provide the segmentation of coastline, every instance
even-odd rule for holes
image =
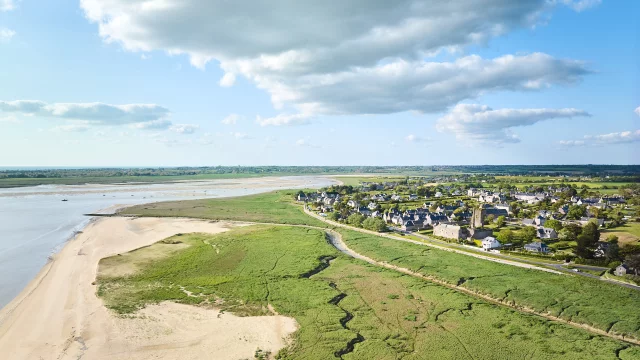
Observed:
[[[6,215],[0,218],[0,227],[7,233],[0,241],[0,309],[7,306],[27,288],[33,279],[37,278],[41,271],[56,254],[61,251],[70,239],[89,224],[90,218],[84,214],[110,214],[124,207],[161,201],[176,201],[211,198],[235,197],[284,189],[313,188],[326,186],[336,182],[330,178],[322,176],[286,176],[282,177],[269,177],[199,181],[184,181],[174,184],[147,184],[119,186],[98,184],[65,186],[54,185],[34,188],[0,189],[0,206]],[[68,198],[68,202],[60,201]]]
[[[286,337],[297,329],[296,320],[281,316],[239,318],[231,314],[220,314],[215,310],[171,303],[153,305],[141,311],[140,317],[133,319],[122,319],[110,312],[96,294],[95,280],[100,259],[146,246],[178,233],[200,232],[219,233],[242,225],[191,219],[106,217],[93,219],[82,232],[73,237],[45,266],[21,293],[0,311],[0,353],[7,354],[12,359],[74,359],[84,356],[88,358],[132,359],[173,358],[200,358],[206,354],[217,354],[217,358],[251,357],[257,347],[276,351],[286,345]],[[229,348],[225,342],[234,341],[239,337],[230,338],[228,334],[244,334],[245,340]],[[227,335],[212,336],[228,330]]]

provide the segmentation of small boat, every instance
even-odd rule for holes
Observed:
[[[67,199],[62,199],[61,201],[65,202],[69,201]]]

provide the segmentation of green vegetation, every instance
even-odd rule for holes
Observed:
[[[407,268],[428,276],[432,276],[452,284],[457,284],[469,289],[489,296],[565,319],[590,325],[603,330],[640,338],[640,314],[637,310],[640,306],[640,293],[637,291],[583,277],[552,274],[510,266],[413,244],[397,241],[390,241],[380,237],[352,231],[341,231],[348,246],[361,254]]]
[[[130,207],[123,210],[119,214],[158,217],[187,217],[204,219],[242,221],[266,223],[279,223],[295,225],[303,225],[326,226],[325,224],[305,214],[302,209],[302,205],[292,205],[293,198],[297,191],[291,190],[285,190],[233,198],[225,198],[167,202],[161,202]]]
[[[323,231],[294,227],[260,225],[234,229],[229,232],[215,235],[195,234],[176,236],[149,247],[101,261],[98,279],[98,292],[108,307],[119,313],[128,314],[146,305],[167,300],[203,306],[215,305],[239,315],[266,315],[270,304],[281,314],[294,317],[301,327],[295,334],[293,345],[277,354],[279,359],[328,359],[342,356],[346,359],[421,359],[426,357],[441,359],[507,359],[518,353],[524,358],[550,359],[637,358],[640,354],[639,348],[534,316],[524,315],[415,278],[377,267],[343,256],[325,242]],[[108,268],[127,265],[136,271],[118,276]],[[177,251],[165,251],[169,246],[180,246]]]

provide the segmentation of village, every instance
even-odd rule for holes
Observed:
[[[606,229],[618,227],[633,219],[633,213],[638,208],[628,204],[623,196],[616,194],[604,194],[584,188],[578,188],[567,185],[532,186],[525,189],[505,189],[471,187],[475,184],[442,184],[406,179],[393,182],[362,182],[357,186],[334,186],[314,192],[298,192],[296,200],[307,204],[312,209],[328,219],[371,230],[395,232],[402,235],[424,237],[478,247],[485,251],[498,253],[502,252],[609,267],[613,267],[617,276],[637,274],[638,264],[634,263],[640,251],[637,246],[621,246],[616,235],[607,235]]]

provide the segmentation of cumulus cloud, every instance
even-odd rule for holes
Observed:
[[[16,34],[15,31],[5,28],[0,28],[0,42],[7,42],[11,40],[15,35]]]
[[[30,100],[18,100],[16,101],[0,101],[0,111],[10,113],[17,113],[70,120],[82,120],[87,121],[92,124],[109,125],[116,125],[140,123],[158,120],[166,117],[170,114],[169,110],[161,106],[152,104],[139,104],[113,105],[101,103],[58,103],[48,104],[42,101]]]
[[[458,104],[450,112],[438,120],[436,126],[439,131],[455,133],[457,140],[482,141],[489,141],[501,143],[516,143],[521,140],[513,133],[513,128],[533,125],[538,122],[557,118],[569,118],[581,116],[590,116],[586,111],[571,108],[557,109],[501,109],[495,110],[485,105],[467,104]]]
[[[313,115],[307,114],[300,113],[302,114],[280,114],[274,117],[268,118],[264,118],[260,116],[256,116],[256,122],[261,126],[276,126],[293,125],[297,125],[308,124],[310,119]]]
[[[234,85],[236,80],[236,78],[235,74],[231,73],[225,73],[225,74],[221,79],[219,82],[219,85],[223,87],[230,87]]]
[[[583,140],[564,140],[559,142],[560,145],[567,146],[586,146],[591,145],[595,146],[602,145],[607,145],[624,144],[640,142],[640,130],[636,130],[634,131],[630,131],[616,132],[598,135],[587,135],[583,137]]]
[[[640,116],[640,106],[638,107],[633,111],[639,116]]]
[[[171,54],[187,54],[194,66],[202,68],[215,59],[225,73],[219,85],[231,86],[240,74],[270,94],[274,106],[279,109],[293,108],[298,115],[282,115],[257,121],[262,125],[284,125],[305,122],[317,114],[385,114],[405,111],[438,112],[461,101],[492,91],[521,91],[541,89],[556,84],[572,84],[589,72],[582,62],[553,58],[545,53],[484,59],[477,56],[467,56],[452,62],[432,62],[423,60],[440,52],[486,42],[492,38],[520,28],[534,26],[542,15],[556,4],[549,0],[514,1],[506,0],[449,1],[433,0],[408,0],[386,1],[355,0],[321,4],[314,0],[255,0],[248,6],[242,1],[212,0],[171,0],[155,1],[103,0],[81,0],[81,6],[89,20],[98,25],[100,35],[106,42],[119,44],[129,51],[163,50]]]
[[[221,121],[222,124],[227,125],[235,125],[237,122],[241,117],[240,115],[236,114],[230,114]]]
[[[174,124],[176,125],[172,125],[169,129],[179,134],[185,134],[183,135],[192,134],[198,129],[199,129],[199,125],[191,124]]]

